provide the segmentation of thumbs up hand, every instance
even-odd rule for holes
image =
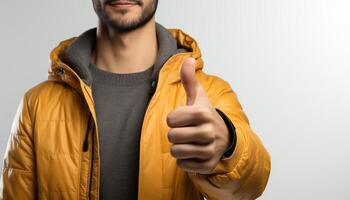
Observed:
[[[186,106],[179,107],[170,112],[167,117],[167,123],[170,128],[168,135],[168,139],[172,144],[170,152],[172,156],[176,159],[177,166],[188,172],[193,172],[203,174],[209,174],[212,169],[217,165],[229,144],[229,133],[224,121],[212,105],[205,91],[195,76],[195,59],[191,58],[187,58],[183,63],[180,74],[182,83],[186,93]]]

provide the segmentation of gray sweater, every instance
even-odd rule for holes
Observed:
[[[153,66],[142,72],[126,74],[115,74],[98,69],[93,65],[89,65],[93,75],[92,87],[98,123],[99,134],[101,166],[100,170],[101,180],[101,187],[100,198],[104,200],[121,199],[130,200],[137,199],[137,195],[139,155],[139,142],[143,118],[150,94],[151,86],[151,75]]]

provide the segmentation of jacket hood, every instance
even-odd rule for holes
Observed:
[[[90,61],[89,57],[94,46],[96,35],[96,28],[93,28],[76,37],[69,38],[59,43],[58,46],[53,49],[50,54],[51,65],[48,71],[49,75],[49,79],[66,82],[74,87],[79,87],[79,82],[83,81],[86,85],[91,85],[92,77],[88,69],[88,65]],[[203,61],[201,57],[201,52],[195,39],[181,30],[179,29],[167,29],[156,22],[156,28],[158,44],[161,43],[166,43],[167,47],[160,45],[155,66],[154,79],[158,80],[158,73],[167,71],[167,76],[170,76],[170,84],[181,80],[179,75],[181,64],[174,65],[174,62],[181,62],[188,57],[192,57],[196,59],[196,71],[203,69]],[[80,51],[76,51],[77,46],[79,46]]]

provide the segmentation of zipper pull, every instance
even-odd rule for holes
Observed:
[[[151,95],[152,97],[154,93],[155,93],[157,85],[157,80],[153,79],[151,82],[150,96]]]

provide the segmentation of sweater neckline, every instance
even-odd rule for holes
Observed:
[[[153,65],[145,70],[140,72],[126,73],[115,73],[106,71],[99,68],[91,62],[89,66],[91,73],[93,77],[93,82],[102,83],[104,84],[124,86],[136,85],[142,83],[150,81],[152,78],[152,74],[154,67],[154,65]]]

